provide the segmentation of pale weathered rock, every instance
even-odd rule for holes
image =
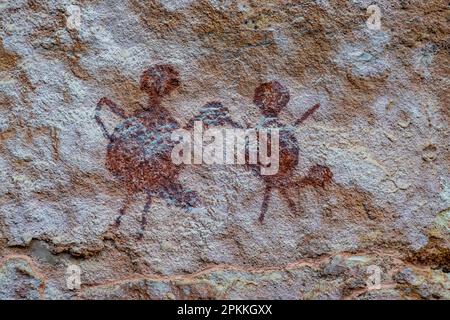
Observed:
[[[449,7],[444,0],[377,1],[381,14],[381,30],[371,30],[367,24],[369,1],[269,1],[223,0],[81,1],[74,7],[71,1],[1,1],[0,7],[0,298],[26,299],[133,298],[153,299],[198,298],[351,299],[450,299],[450,190]],[[207,125],[248,128],[282,125],[292,132],[290,150],[283,162],[294,165],[271,181],[243,165],[184,165],[175,170],[165,157],[168,151],[154,146],[165,139],[163,130],[192,125],[192,119],[203,119]],[[268,93],[289,92],[289,102],[282,94],[269,111],[254,97],[256,87],[270,82]],[[69,265],[80,266],[81,288],[71,288],[73,278],[65,272]],[[171,65],[174,73],[155,82],[154,65]],[[380,270],[380,288],[368,288],[369,270]],[[306,119],[295,122],[315,104],[321,104]],[[103,96],[117,104],[116,110],[109,102],[95,110]],[[107,151],[115,142],[119,145],[117,153]],[[147,211],[147,224],[140,219]]]

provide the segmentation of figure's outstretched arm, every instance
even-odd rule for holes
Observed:
[[[295,123],[295,125],[300,125],[316,111],[320,106],[320,104],[318,103],[307,110]]]
[[[107,139],[112,140],[111,136],[108,132],[101,118],[99,113],[102,108],[104,105],[108,107],[115,114],[125,119],[127,116],[123,109],[118,106],[112,101],[106,97],[102,97],[97,104],[96,109],[95,121],[96,120],[102,130],[104,135]]]

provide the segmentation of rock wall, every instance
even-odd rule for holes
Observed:
[[[450,8],[445,0],[377,0],[255,1],[201,0],[53,1],[17,0],[0,2],[0,299],[257,299],[450,299],[450,82],[449,35]],[[164,157],[167,129],[189,127],[193,119],[234,128],[255,128],[276,115],[276,127],[290,128],[291,145],[277,177],[263,176],[244,165],[197,164],[172,167]],[[269,101],[281,109],[274,113],[266,108]],[[368,9],[373,4],[381,10]]]

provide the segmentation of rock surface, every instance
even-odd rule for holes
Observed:
[[[0,299],[238,299],[450,299],[450,51],[450,8],[444,0],[376,0],[381,12],[381,30],[373,30],[367,26],[369,0],[266,1],[222,0],[80,1],[18,0],[0,2]],[[122,123],[142,120],[149,136],[157,118],[183,127],[196,117],[216,117],[205,112],[218,112],[221,124],[250,128],[263,122],[260,108],[253,103],[255,88],[272,80],[281,83],[289,92],[290,100],[279,114],[279,122],[292,127],[298,144],[298,163],[287,180],[267,193],[267,180],[241,165],[186,165],[164,181],[169,171],[160,163],[152,165],[154,177],[131,188],[108,167],[107,155],[109,142],[95,118],[100,116],[108,133]],[[151,93],[149,68],[158,64],[172,65],[180,80]],[[72,265],[80,266],[80,287],[69,289],[67,268]],[[104,96],[113,101],[124,114],[95,106]],[[298,127],[294,123],[315,103],[321,106]],[[379,271],[381,284],[375,288],[368,285],[372,270]],[[326,168],[328,183],[317,183],[321,175],[313,168]],[[148,177],[137,161],[138,179]],[[218,107],[201,109],[213,100]],[[146,152],[153,149],[145,135]],[[142,212],[148,213],[144,231]],[[266,205],[264,221],[258,218]]]

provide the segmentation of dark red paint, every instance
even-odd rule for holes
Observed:
[[[297,209],[295,203],[288,194],[288,190],[294,188],[302,188],[308,186],[319,187],[323,187],[328,183],[332,181],[333,174],[328,167],[320,165],[316,165],[310,168],[306,177],[304,177],[297,181],[293,178],[295,169],[299,162],[299,144],[294,132],[286,127],[283,123],[279,122],[278,117],[279,113],[285,108],[289,101],[290,97],[288,89],[277,81],[273,81],[262,84],[255,89],[254,102],[260,109],[264,117],[262,128],[275,128],[279,129],[279,170],[277,174],[273,175],[261,175],[266,185],[259,220],[263,222],[268,209],[268,205],[272,190],[276,188],[278,189],[290,208],[292,212],[296,213]],[[300,125],[316,111],[320,106],[320,104],[316,104],[305,112],[294,124]],[[253,167],[259,173],[259,166]]]
[[[197,204],[197,196],[193,191],[184,191],[180,184],[176,182],[181,168],[173,164],[171,160],[171,152],[174,144],[171,140],[171,132],[179,127],[177,122],[161,104],[163,98],[175,90],[179,85],[179,74],[172,66],[165,64],[160,64],[149,68],[143,72],[140,82],[140,89],[147,93],[149,100],[143,111],[139,112],[133,116],[128,116],[123,109],[107,98],[101,98],[97,105],[95,119],[100,126],[106,138],[110,141],[107,148],[106,167],[123,182],[127,196],[116,222],[119,226],[122,217],[126,212],[130,196],[137,193],[144,192],[147,198],[141,221],[142,231],[139,236],[142,237],[147,221],[147,216],[151,205],[152,197],[157,196],[164,198],[170,203],[185,208],[189,208]],[[103,106],[107,106],[112,112],[125,120],[117,126],[112,134],[108,133],[98,113]]]

